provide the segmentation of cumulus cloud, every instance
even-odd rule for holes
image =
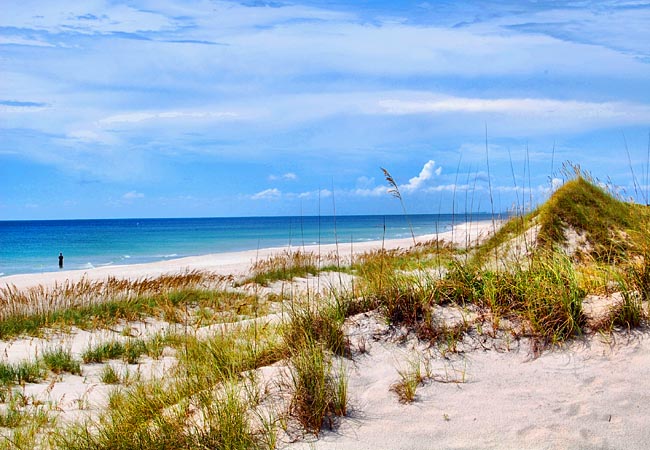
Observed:
[[[403,185],[399,186],[400,190],[407,192],[414,192],[420,190],[425,184],[428,180],[432,179],[434,175],[439,175],[441,172],[441,168],[435,169],[435,161],[429,160],[423,167],[418,176],[411,178],[408,183]]]
[[[249,196],[253,200],[273,200],[278,199],[282,196],[282,192],[276,188],[270,188]]]
[[[375,177],[370,177],[362,176],[357,178],[356,183],[357,188],[370,188],[374,186],[375,186]]]
[[[456,166],[451,149],[482,142],[483,124],[489,125],[490,145],[517,145],[525,139],[533,147],[550,147],[550,135],[572,160],[592,161],[613,174],[624,163],[609,148],[614,140],[603,135],[650,124],[650,105],[646,95],[650,71],[648,42],[650,8],[612,7],[617,2],[585,2],[570,7],[506,3],[485,15],[482,6],[462,4],[462,12],[447,7],[434,16],[388,2],[369,9],[367,3],[341,6],[339,2],[320,2],[320,8],[283,1],[271,8],[269,2],[137,0],[126,5],[102,0],[48,2],[25,0],[5,3],[0,19],[0,45],[4,50],[0,117],[3,152],[19,152],[22,158],[106,181],[118,181],[111,188],[120,202],[125,180],[140,179],[183,160],[183,176],[211,177],[206,167],[218,161],[222,170],[245,173],[251,161],[301,167],[300,186],[294,174],[277,171],[257,194],[239,195],[244,199],[290,199],[314,197],[314,183],[335,174],[346,174],[341,196],[380,197],[386,194],[385,183],[368,178],[353,181],[356,168],[372,164],[403,165],[411,158],[421,158],[427,143],[435,142],[447,151],[435,154],[436,163],[402,177],[404,193],[452,190],[438,165]],[[484,163],[483,153],[461,152],[463,162]],[[178,177],[168,177],[164,190],[185,190]],[[531,156],[533,174],[549,167]],[[492,163],[508,162],[506,153],[491,155]],[[390,153],[391,147],[409,150]],[[473,184],[484,178],[471,176]],[[146,197],[156,197],[151,187]]]

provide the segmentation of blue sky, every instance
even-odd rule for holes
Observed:
[[[603,181],[610,180],[623,195],[645,200],[650,124],[650,3],[631,1],[559,2],[494,1],[215,1],[145,0],[127,1],[8,1],[0,18],[0,219],[221,216],[401,213],[399,202],[388,194],[380,167],[386,167],[398,182],[409,213],[491,210],[490,187],[496,211],[546,199],[564,161],[576,162]]]

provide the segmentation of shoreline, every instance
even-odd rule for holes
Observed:
[[[91,280],[101,280],[111,277],[133,279],[156,277],[164,274],[177,273],[194,270],[209,271],[223,275],[241,276],[246,274],[254,262],[288,250],[298,250],[323,254],[338,253],[342,255],[359,254],[383,248],[388,249],[409,248],[416,244],[438,239],[463,246],[473,244],[494,232],[502,222],[488,220],[455,225],[451,230],[435,234],[429,234],[407,238],[369,241],[363,242],[305,245],[267,248],[263,249],[207,254],[139,264],[115,265],[87,269],[67,270],[0,276],[0,286],[11,286],[21,290],[37,286],[47,287],[66,282],[76,282],[84,278]]]

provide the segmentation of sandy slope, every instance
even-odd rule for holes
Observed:
[[[475,351],[432,360],[431,370],[438,381],[430,381],[418,389],[416,402],[402,405],[389,387],[400,379],[397,370],[407,368],[409,359],[430,351],[413,342],[402,344],[390,339],[374,339],[387,332],[380,318],[370,315],[355,321],[350,332],[358,337],[364,335],[369,352],[357,356],[350,365],[351,415],[344,419],[337,430],[323,432],[317,441],[292,444],[288,448],[358,450],[387,449],[641,449],[650,447],[650,382],[647,375],[650,370],[650,337],[646,332],[617,336],[618,342],[607,342],[598,336],[576,341],[563,348],[546,352],[537,359],[531,358],[528,345],[523,341],[505,352],[505,348]]]

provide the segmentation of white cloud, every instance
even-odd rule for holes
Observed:
[[[551,181],[551,188],[554,192],[556,190],[563,185],[564,181],[562,179],[558,178],[553,178]]]
[[[549,71],[555,74],[601,74],[619,75],[626,72],[648,71],[634,57],[607,48],[583,44],[577,41],[567,41],[546,35],[506,31],[492,24],[482,28],[445,28],[433,25],[426,26],[383,22],[378,24],[327,21],[318,23],[299,22],[264,29],[256,33],[243,33],[230,36],[227,41],[231,46],[225,53],[235,48],[248,48],[236,61],[225,62],[235,70],[248,70],[256,64],[255,70],[263,74],[282,74],[334,72],[348,74],[418,75],[511,76]],[[381,51],[377,51],[377,42],[382,42]],[[558,55],[563,55],[562,64],[558,64]]]
[[[437,99],[395,99],[378,101],[379,112],[394,115],[428,114],[465,113],[471,114],[480,113],[494,113],[513,116],[525,115],[529,117],[570,119],[574,121],[600,119],[598,120],[627,119],[641,123],[650,121],[650,105],[636,104],[617,102],[586,102],[549,99],[515,98],[487,99],[475,98],[450,97]],[[421,93],[430,98],[431,94]]]
[[[98,131],[83,129],[77,129],[67,133],[67,137],[73,140],[83,144],[95,143],[110,144],[115,144],[118,142],[117,137],[113,135],[102,130],[96,130]]]
[[[145,196],[144,194],[136,191],[131,191],[126,193],[121,197],[125,200],[131,200],[144,198]]]
[[[438,192],[458,192],[467,191],[473,189],[480,190],[480,186],[471,186],[467,184],[448,184],[444,185],[439,185],[427,188],[422,191],[429,193]]]
[[[281,180],[288,181],[294,181],[298,179],[297,174],[290,172],[284,174],[279,176],[275,175],[269,175],[268,179],[271,181]]]
[[[0,113],[17,113],[21,114],[26,113],[39,112],[48,109],[48,105],[38,104],[24,104],[26,105],[18,104],[12,104],[12,102],[5,102],[0,104]]]
[[[353,195],[364,197],[377,197],[387,195],[389,189],[385,186],[378,186],[373,188],[358,188],[351,191]]]
[[[591,162],[595,156],[618,164],[603,135],[650,122],[650,105],[646,95],[650,66],[639,60],[648,49],[648,13],[630,9],[611,15],[609,4],[596,7],[591,2],[564,8],[524,5],[499,9],[497,14],[479,14],[477,22],[453,29],[447,10],[433,16],[417,13],[398,22],[360,5],[343,5],[344,14],[325,1],[321,9],[282,2],[282,7],[249,7],[234,1],[137,0],[127,4],[102,0],[48,2],[25,0],[7,3],[0,17],[0,44],[5,43],[0,99],[10,100],[0,107],[3,141],[1,152],[18,151],[25,158],[105,180],[125,180],[158,175],[152,172],[191,152],[192,165],[212,164],[216,158],[231,170],[240,170],[253,159],[261,163],[289,161],[287,168],[311,166],[300,178],[304,182],[326,178],[356,164],[401,164],[424,153],[427,143],[437,143],[444,152],[434,154],[437,162],[451,168],[456,158],[448,155],[463,143],[481,143],[483,124],[489,125],[491,162],[495,165],[508,158],[504,152],[492,152],[492,140],[518,145],[517,139],[531,139],[531,148],[549,136],[558,138],[558,146],[572,143],[572,158]],[[406,193],[451,189],[438,166],[410,179],[403,187]],[[347,180],[341,195],[375,197],[385,195],[386,189],[371,179]],[[308,198],[312,186],[295,187],[295,194],[268,189],[247,198]],[[268,187],[298,179],[277,171]],[[463,152],[463,163],[484,161],[483,149],[475,156]],[[591,146],[584,132],[594,130],[596,138]],[[412,9],[392,5],[385,8],[394,12]],[[125,157],[138,162],[124,167]]]
[[[95,141],[99,140],[99,136],[96,132],[88,130],[75,130],[77,131],[72,131],[67,134],[68,137],[84,141]]]
[[[326,189],[322,189],[318,190],[310,191],[300,193],[296,195],[295,193],[290,195],[301,199],[318,199],[318,198],[322,199],[331,197],[334,194],[330,190]]]
[[[282,192],[276,188],[270,188],[249,196],[253,200],[273,200],[278,199],[282,196]]]
[[[225,112],[211,112],[189,111],[164,111],[162,112],[133,112],[109,116],[98,121],[102,125],[110,125],[124,123],[137,123],[147,121],[163,119],[229,119],[238,117],[238,113],[223,111]]]
[[[420,190],[427,181],[433,178],[434,174],[440,174],[440,170],[434,170],[435,165],[435,161],[429,160],[423,167],[418,176],[411,178],[407,184],[401,185],[399,187],[400,190],[407,192],[414,192]]]
[[[375,184],[375,177],[370,177],[362,176],[357,178],[356,183],[357,188],[364,189],[371,188],[376,185]]]
[[[646,2],[636,4],[617,1],[608,5],[604,3],[597,8],[554,8],[520,16],[503,17],[494,21],[489,25],[494,26],[508,27],[520,32],[543,34],[567,41],[584,42],[626,52],[631,54],[648,55],[649,49],[646,43],[650,41],[650,28],[647,24],[650,19],[650,10]],[[641,6],[639,9],[633,6]]]
[[[128,33],[143,31],[159,31],[177,28],[178,23],[162,14],[151,11],[143,11],[126,5],[114,4],[100,0],[90,0],[82,2],[69,1],[53,2],[46,2],[30,0],[25,0],[20,2],[9,2],[3,5],[4,13],[0,22],[1,26],[20,28],[29,28],[37,30],[43,30],[53,33],[73,33],[86,34],[119,32]]]
[[[0,45],[19,45],[39,47],[56,47],[53,44],[43,41],[35,39],[30,39],[18,36],[0,36]]]

